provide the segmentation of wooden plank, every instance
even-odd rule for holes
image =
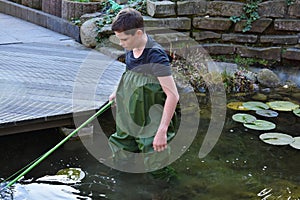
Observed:
[[[101,107],[107,101],[108,97],[117,85],[123,71],[124,65],[105,56],[98,52],[91,53],[85,49],[73,47],[65,47],[48,44],[47,45],[27,44],[9,45],[0,46],[0,93],[0,135],[9,134],[20,132],[70,125],[70,121],[74,112],[83,112]],[[55,48],[61,53],[46,55],[50,52],[55,52]],[[65,119],[64,115],[69,115],[70,119]],[[53,118],[58,120],[48,120]],[[81,64],[85,62],[85,66]],[[109,62],[104,61],[109,59]],[[90,97],[92,93],[93,98]],[[81,87],[75,87],[77,85]]]

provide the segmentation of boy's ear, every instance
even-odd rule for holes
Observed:
[[[140,29],[139,28],[136,32],[137,35],[139,36],[143,35],[143,31]]]

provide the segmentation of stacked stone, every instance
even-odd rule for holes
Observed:
[[[286,0],[282,0],[266,1],[259,4],[258,11],[260,18],[253,23],[250,31],[243,32],[243,29],[245,21],[241,21],[235,24],[230,19],[231,16],[241,16],[243,12],[244,3],[233,1],[215,1],[197,0],[169,1],[147,0],[147,12],[152,17],[146,20],[146,25],[153,26],[170,28],[182,32],[189,33],[192,38],[199,43],[211,54],[221,54],[225,55],[232,54],[238,54],[244,57],[250,57],[271,60],[282,61],[283,59],[300,61],[300,0],[296,0],[292,5],[288,6]]]
[[[43,11],[50,14],[57,16],[57,17],[61,17],[61,8],[62,0],[42,0],[42,11]]]

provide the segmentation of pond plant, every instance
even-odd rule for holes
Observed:
[[[257,115],[265,117],[278,117],[279,113],[276,111],[283,112],[288,112],[292,111],[297,117],[300,117],[300,112],[299,105],[289,101],[270,101],[265,103],[257,101],[249,101],[247,102],[231,102],[227,104],[227,107],[234,110],[245,111],[254,111]],[[237,113],[232,115],[232,119],[237,122],[242,123],[247,128],[260,131],[272,130],[276,128],[276,124],[272,122],[265,120],[258,119],[254,116],[250,114],[244,113]],[[270,132],[259,134],[259,138],[264,142],[268,144],[275,145],[289,145],[296,149],[300,149],[300,137],[298,136],[294,137],[290,135],[284,133]],[[243,109],[238,109],[240,107]]]

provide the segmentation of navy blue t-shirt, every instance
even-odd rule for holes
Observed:
[[[152,75],[158,77],[166,76],[170,76],[171,72],[170,61],[168,56],[161,46],[149,36],[147,35],[148,39],[144,50],[142,54],[139,58],[134,58],[133,51],[130,51],[126,52],[126,61],[125,59],[127,69],[130,70],[147,75]]]

